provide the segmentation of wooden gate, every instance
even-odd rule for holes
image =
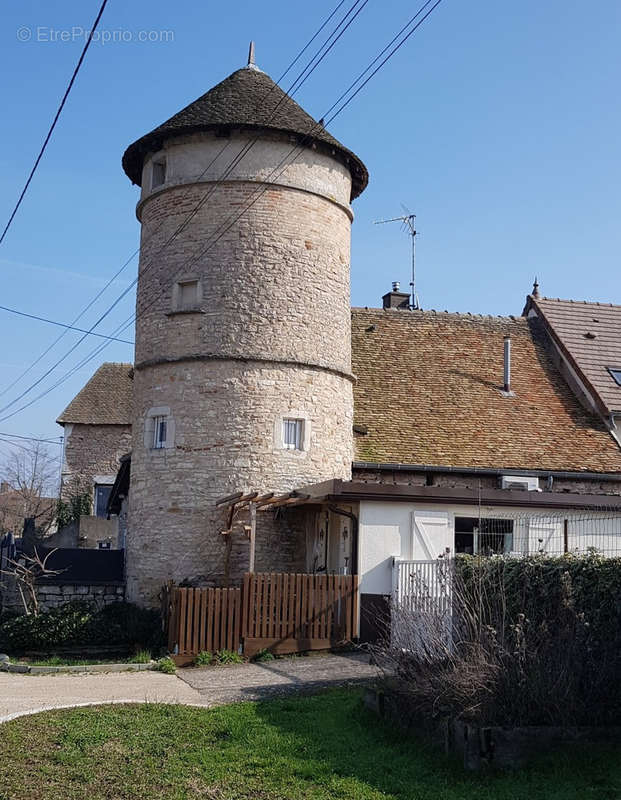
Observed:
[[[243,652],[246,657],[251,657],[263,648],[282,654],[318,649],[328,649],[358,637],[358,576],[276,573],[253,573],[245,575],[242,588],[198,589],[176,587],[170,584],[163,588],[162,611],[167,624],[168,649],[179,665],[190,663],[201,651],[215,652],[224,649]]]
[[[357,637],[358,616],[357,603],[358,576],[276,573],[245,574],[242,595],[242,622],[244,653],[248,657],[265,648],[275,653],[288,653],[319,649],[328,649]]]

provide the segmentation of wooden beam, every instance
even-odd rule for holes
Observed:
[[[310,495],[300,495],[296,493],[291,493],[289,494],[275,499],[275,501],[270,504],[263,507],[262,510],[268,510],[279,507],[304,504],[310,499]]]
[[[270,507],[277,503],[290,498],[293,493],[288,493],[283,495],[275,496],[274,497],[272,492],[272,498],[267,498],[261,503],[261,507]]]
[[[227,504],[240,498],[244,495],[242,491],[223,497],[216,501],[215,505],[218,506]]]
[[[258,497],[255,502],[257,506],[257,507],[265,503],[270,500],[274,497],[274,492],[269,492]]]
[[[249,560],[249,573],[253,573],[255,568],[256,533],[256,513],[257,511],[255,503],[250,502],[250,537]]]

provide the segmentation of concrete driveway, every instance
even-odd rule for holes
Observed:
[[[208,707],[246,700],[256,700],[296,693],[307,693],[330,687],[369,683],[377,676],[377,669],[370,665],[367,654],[356,653],[341,655],[312,655],[307,657],[285,658],[263,663],[180,669],[176,676],[156,672],[79,674],[27,675],[0,673],[0,722],[24,715],[50,709],[111,703],[147,702],[180,704]]]

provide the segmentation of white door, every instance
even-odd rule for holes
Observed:
[[[454,549],[454,537],[453,528],[448,512],[414,510],[411,514],[412,548],[412,559],[417,560],[435,560],[449,549],[452,556]]]

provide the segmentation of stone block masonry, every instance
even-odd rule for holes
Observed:
[[[329,478],[351,478],[353,409],[349,280],[351,211],[349,204],[352,177],[342,162],[307,148],[268,188],[263,182],[290,144],[287,136],[266,134],[250,159],[215,187],[216,173],[198,178],[200,164],[210,164],[223,143],[212,134],[173,138],[155,158],[166,158],[167,182],[153,191],[145,180],[138,213],[143,227],[138,289],[133,439],[126,563],[128,598],[152,606],[165,581],[192,579],[204,584],[238,583],[247,567],[247,542],[240,527],[223,537],[227,513],[215,508],[216,499],[239,490],[282,493]],[[293,514],[259,513],[255,568],[273,571],[299,570],[305,562],[305,531]],[[284,418],[298,419],[304,427],[304,446],[288,449],[281,439]],[[153,416],[167,417],[166,446],[153,448]],[[196,304],[179,310],[180,283],[194,287]],[[232,150],[250,141],[245,134],[232,135]],[[172,236],[192,212],[192,218],[178,236]]]
[[[131,450],[131,425],[104,425],[68,424],[65,427],[65,455],[63,467],[62,498],[66,500],[78,493],[93,491],[93,478],[98,475],[115,476],[118,470],[120,457]]]
[[[37,593],[40,611],[45,611],[62,606],[74,601],[85,602],[99,607],[125,600],[125,588],[123,582],[87,584],[61,584],[41,583],[37,588]],[[10,585],[5,584],[5,588],[2,596],[2,610],[23,613],[23,605],[13,581],[9,581]]]

